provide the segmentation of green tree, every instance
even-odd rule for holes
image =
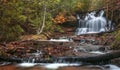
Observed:
[[[51,32],[55,30],[55,27],[56,29],[58,25],[54,24],[53,20],[52,19],[57,15],[60,13],[64,14],[65,17],[67,17],[77,11],[81,11],[83,12],[88,10],[91,9],[91,8],[93,1],[97,3],[98,4],[102,2],[99,0],[67,0],[1,0],[0,3],[0,22],[0,39],[4,41],[13,40],[19,38],[17,37],[23,34],[40,34],[46,32]],[[95,7],[98,7],[96,4]],[[58,29],[60,29],[59,27]],[[99,1],[101,2],[98,2]]]
[[[17,39],[18,36],[21,35],[22,32],[24,32],[22,28],[20,27],[19,22],[16,21],[19,20],[19,16],[21,12],[17,7],[18,4],[12,1],[7,2],[3,3],[4,2],[0,1],[0,22],[1,20],[0,25],[0,37],[1,41],[7,41],[11,40],[9,41],[16,39]]]

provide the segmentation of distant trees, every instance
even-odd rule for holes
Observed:
[[[19,23],[20,24],[19,20],[23,20],[19,18],[21,15],[21,10],[19,10],[18,5],[18,4],[12,1],[2,0],[0,2],[0,41],[4,41],[13,40],[17,38],[23,31],[24,33],[24,30],[20,27]]]
[[[57,22],[63,23],[69,20],[75,19],[75,17],[73,15],[74,12],[77,11],[84,11],[96,8],[98,5],[102,6],[102,2],[104,0],[0,0],[0,40],[3,41],[9,41],[16,40],[20,35],[25,34],[40,34],[44,32],[52,32],[56,29],[58,28],[60,31],[60,29],[61,28],[57,27],[56,22],[59,23]],[[100,2],[101,4],[99,4]],[[93,8],[93,4],[94,6]]]

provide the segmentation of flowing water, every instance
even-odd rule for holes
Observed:
[[[120,70],[120,67],[117,66],[112,64],[98,65],[93,65],[91,64],[87,65],[86,63],[86,65],[81,62],[75,62],[75,60],[72,62],[68,62],[62,61],[65,59],[58,59],[60,60],[53,62],[55,63],[34,63],[34,58],[33,61],[29,62],[17,63],[12,63],[12,64],[8,62],[4,63],[1,64],[0,69],[1,70]],[[88,53],[101,54],[105,54],[105,52],[96,51],[92,51]],[[38,51],[37,53],[33,53],[37,56],[39,52],[40,55],[42,53]]]
[[[84,16],[86,17],[77,15],[78,23],[78,28],[76,30],[75,34],[78,35],[84,34],[95,33],[105,32],[113,29],[113,26],[111,21],[108,21],[108,24],[106,18],[102,15],[104,15],[104,11],[102,10],[98,13],[94,12],[96,11],[89,13],[88,13]]]
[[[42,56],[43,55],[44,55],[42,51],[38,50],[37,51],[36,53],[27,54],[31,57],[26,58],[22,63],[17,63],[1,62],[0,65],[0,70],[120,70],[120,67],[117,66],[112,64],[101,64],[103,65],[99,64],[97,65],[89,64],[85,64],[85,63],[78,60],[77,59],[79,58],[74,58],[74,57],[70,59],[72,61],[67,61],[63,58],[62,58],[55,59],[55,61],[51,63],[38,63],[34,61],[39,60],[40,60]],[[96,33],[108,31],[114,28],[113,27],[111,20],[110,22],[109,20],[108,24],[106,18],[102,15],[104,15],[104,11],[100,11],[99,13],[93,12],[86,14],[86,16],[84,17],[77,15],[78,23],[78,28],[76,30],[75,34],[77,35],[93,33]],[[93,54],[104,54],[107,52],[103,52],[96,50],[89,51],[86,49],[83,48],[85,47],[80,47],[78,46],[73,48],[73,52],[77,53],[82,52]],[[52,39],[48,41],[63,42],[74,42],[71,39],[67,38],[63,38],[59,39]],[[85,41],[86,40],[81,40],[81,44],[83,43],[84,45]],[[95,47],[97,47],[96,45]],[[90,46],[89,47],[90,49]],[[93,49],[93,46],[92,47]]]
[[[36,62],[34,61],[42,59],[39,57],[42,57],[43,54],[44,56],[44,52],[41,50],[37,49],[37,51],[33,53],[28,54],[29,56],[28,58],[24,59],[25,60],[21,63],[17,63],[3,62],[0,63],[0,70],[120,70],[120,67],[117,66],[112,64],[93,64],[95,65],[91,64],[87,64],[83,62],[80,61],[79,58],[74,57],[74,56],[70,58],[70,60],[67,59],[67,61],[65,57],[65,60],[63,56],[63,58],[61,57],[54,59],[55,60],[51,63],[45,63],[47,62],[43,63]],[[72,47],[73,48],[72,51],[79,54],[86,53],[91,54],[95,54],[99,55],[107,53],[108,52],[102,51],[103,52],[99,51],[98,50],[100,46],[100,45],[85,44],[82,44]],[[59,40],[62,41],[64,40]],[[72,52],[71,53],[72,55]]]
[[[117,66],[112,64],[102,65],[83,65],[76,63],[22,63],[18,64],[12,64],[8,65],[0,66],[0,70],[120,70],[120,67]]]

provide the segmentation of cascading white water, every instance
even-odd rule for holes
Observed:
[[[39,50],[38,49],[36,53],[33,53],[29,54],[29,58],[22,61],[24,62],[17,65],[19,66],[26,67],[32,67],[36,65],[38,63],[35,63],[37,57],[41,57],[43,54],[43,52]]]
[[[82,18],[78,15],[77,14],[78,24],[78,28],[76,30],[75,34],[78,35],[92,33],[98,33],[102,32],[109,31],[112,25],[110,21],[107,23],[107,21],[105,17],[103,17],[104,13],[103,9],[102,11],[100,11],[97,15],[95,11],[90,13],[86,13],[88,14],[83,18]]]

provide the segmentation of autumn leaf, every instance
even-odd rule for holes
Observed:
[[[66,20],[65,15],[61,13],[59,13],[53,20],[54,23],[61,24],[65,22]]]

